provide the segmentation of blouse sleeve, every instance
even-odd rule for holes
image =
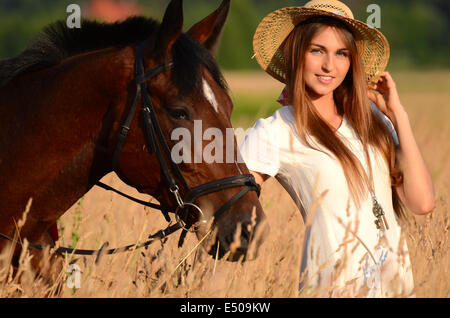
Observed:
[[[240,148],[240,152],[243,159],[249,169],[264,174],[271,176],[275,176],[279,170],[279,142],[277,142],[277,130],[273,124],[273,118],[270,117],[266,119],[259,119],[255,124],[246,137]]]
[[[396,147],[400,146],[399,145],[399,141],[398,136],[395,130],[394,126],[388,117],[378,109],[376,105],[371,101],[370,100],[370,105],[375,114],[381,119],[386,126],[390,132],[392,136],[395,146]]]

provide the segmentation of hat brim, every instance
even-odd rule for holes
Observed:
[[[293,29],[300,23],[314,17],[321,16],[328,16],[341,21],[346,24],[353,33],[358,51],[360,56],[365,70],[367,83],[370,85],[377,83],[388,62],[390,53],[389,43],[383,34],[375,28],[373,28],[362,22],[357,20],[327,11],[303,7],[286,7],[275,11],[266,16],[260,23],[255,32],[253,40],[253,45],[255,57],[262,68],[269,74],[281,82],[286,83],[286,69],[283,56],[280,49],[281,45]]]

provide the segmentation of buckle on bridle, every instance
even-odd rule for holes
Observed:
[[[128,136],[127,135],[130,129],[131,128],[124,125],[122,126],[121,127],[120,133],[124,136]]]
[[[179,193],[179,188],[176,184],[173,188],[168,189],[173,193],[177,202],[178,208],[183,208],[185,204],[182,199],[180,194]]]

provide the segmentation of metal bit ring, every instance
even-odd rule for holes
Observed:
[[[200,207],[195,204],[191,203],[184,203],[183,206],[178,206],[175,211],[175,218],[177,223],[186,231],[193,233],[198,231],[199,230],[194,227],[193,229],[189,229],[185,226],[187,226],[186,222],[185,222],[180,218],[179,214],[180,210],[185,208],[186,206],[190,206],[194,208],[200,213],[201,217],[205,216]],[[200,220],[201,223],[206,223],[206,220]]]

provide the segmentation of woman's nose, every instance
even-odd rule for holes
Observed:
[[[333,70],[334,64],[333,58],[330,54],[326,54],[324,57],[322,65],[322,70],[325,72],[331,72]]]

